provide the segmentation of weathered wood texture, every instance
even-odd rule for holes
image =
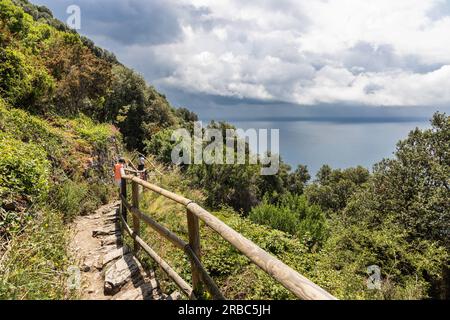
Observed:
[[[262,249],[254,243],[228,226],[213,215],[192,201],[169,191],[133,176],[125,176],[124,178],[140,185],[180,204],[184,205],[187,209],[188,216],[189,237],[190,243],[188,249],[185,248],[186,253],[190,256],[193,275],[193,282],[194,290],[201,279],[208,288],[211,284],[210,281],[215,285],[201,264],[200,258],[200,239],[198,229],[198,218],[202,221],[263,270],[270,275],[286,288],[299,298],[307,300],[336,300],[336,298],[279,260]],[[132,208],[132,212],[137,215],[167,239],[180,248],[181,243],[178,243],[178,238],[168,230],[158,224],[150,218],[134,208]]]
[[[228,226],[195,203],[188,204],[188,209],[197,216],[226,240],[258,266],[265,271],[298,297],[303,299],[312,300],[327,300],[336,298],[276,258],[268,253],[246,238]]]
[[[139,186],[136,182],[132,182],[132,204],[135,209],[139,210]],[[136,235],[140,236],[140,218],[135,215],[133,215],[133,230]],[[135,240],[134,245],[134,252],[137,253],[139,249],[139,245]]]
[[[122,177],[121,182],[120,188],[121,196],[123,196],[125,199],[127,196],[127,179],[124,177]],[[122,204],[121,205],[121,214],[125,221],[127,221],[127,211],[126,207]]]
[[[179,238],[173,233],[150,217],[144,214],[138,210],[134,208],[125,200],[122,197],[121,199],[124,204],[132,214],[140,219],[166,239],[170,241],[174,245],[178,248],[182,250],[188,245],[186,242]]]
[[[189,244],[194,253],[201,262],[200,244],[199,218],[187,210],[187,220],[189,239]],[[202,285],[200,277],[200,273],[198,269],[196,264],[191,260],[191,265],[192,281],[193,287],[195,292],[202,292]]]
[[[206,289],[211,295],[215,299],[220,300],[224,300],[223,296],[219,289],[213,280],[209,275],[202,265],[199,259],[189,244],[179,238],[173,233],[166,228],[155,221],[150,217],[144,214],[130,205],[126,199],[121,196],[122,204],[134,215],[143,221],[155,231],[167,240],[172,243],[175,247],[184,251],[190,260],[191,266],[194,265],[198,273],[200,278],[205,285]]]
[[[122,216],[121,218],[122,222],[126,231],[141,247],[166,273],[175,283],[189,299],[194,300],[196,299],[195,295],[191,286],[180,277],[170,266],[167,262],[163,259],[153,250],[135,233],[133,231],[124,220]]]

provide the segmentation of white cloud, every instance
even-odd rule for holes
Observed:
[[[234,97],[282,101],[303,104],[336,103],[346,103],[374,105],[421,105],[450,104],[449,84],[450,54],[450,15],[436,15],[435,19],[429,13],[438,8],[450,4],[442,0],[380,0],[372,2],[357,0],[323,1],[235,1],[179,0],[178,4],[191,5],[197,8],[207,8],[208,14],[201,17],[211,23],[213,28],[193,28],[191,20],[183,20],[184,38],[176,43],[152,47],[152,51],[157,55],[172,56],[176,71],[168,77],[156,79],[159,85],[171,86],[192,92]]]
[[[109,0],[107,15],[85,0],[78,0],[86,11],[93,10],[84,16],[94,20],[85,25],[99,26],[95,19],[106,25],[112,25],[125,32],[100,33],[94,28],[87,33],[117,53],[124,62],[135,67],[157,86],[199,94],[304,104],[339,103],[394,106],[435,105],[450,105],[450,0],[255,0],[251,1],[231,0],[169,0],[165,1],[127,0],[116,6],[113,0]],[[131,26],[137,25],[145,27],[128,36],[131,31],[120,26],[128,25],[127,17],[134,20]],[[138,22],[140,15],[129,13],[129,6],[141,12],[145,23]],[[146,19],[146,12],[154,15],[155,19]]]

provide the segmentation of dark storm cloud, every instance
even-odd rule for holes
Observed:
[[[96,37],[108,38],[120,44],[127,45],[154,45],[174,42],[180,39],[182,35],[178,17],[178,12],[169,5],[167,1],[159,0],[146,1],[132,0],[123,0],[119,1],[105,0],[61,0],[57,1],[53,0],[42,0],[34,2],[45,5],[54,10],[56,16],[65,22],[67,16],[66,11],[67,7],[74,4],[79,6],[81,10],[82,18],[81,24],[82,28],[81,33]]]
[[[282,121],[286,120],[305,121],[321,121],[339,123],[351,123],[355,121],[368,123],[379,122],[423,121],[430,119],[430,108],[424,106],[412,107],[374,107],[362,108],[361,105],[341,104],[327,104],[311,105],[307,106],[289,103],[279,102],[270,103],[262,101],[257,101],[250,99],[232,99],[225,97],[185,92],[172,88],[164,88],[164,92],[179,106],[188,106],[190,110],[194,111],[200,116],[200,120],[207,122],[212,120],[219,121]],[[450,112],[450,107],[444,107],[439,110],[442,112]]]
[[[444,64],[425,64],[421,62],[419,57],[413,55],[401,56],[395,53],[395,51],[392,45],[385,44],[376,46],[366,42],[359,42],[353,47],[347,50],[344,54],[343,58],[344,66],[355,73],[366,72],[381,72],[396,69],[401,69],[411,71],[417,73],[427,73],[441,68]]]
[[[334,1],[282,0],[257,0],[253,1],[225,0],[203,1],[181,0],[32,0],[32,2],[45,5],[54,11],[56,17],[63,21],[67,19],[66,7],[75,4],[81,8],[82,20],[80,33],[89,37],[98,45],[114,52],[121,62],[143,74],[148,81],[166,94],[174,105],[193,107],[208,104],[213,108],[220,106],[231,109],[235,106],[264,105],[278,108],[288,103],[319,106],[324,103],[355,105],[388,106],[445,105],[450,104],[450,93],[445,89],[450,83],[450,47],[446,41],[450,20],[450,0],[397,0],[394,4],[389,0],[378,1],[376,11],[356,0],[348,0],[346,7]]]

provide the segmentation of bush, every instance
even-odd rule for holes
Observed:
[[[7,0],[0,0],[0,19],[6,21],[7,21],[7,26],[10,31],[15,34],[26,35],[30,27],[32,20],[31,16],[27,14],[20,8],[14,5],[11,1]]]
[[[61,212],[63,212],[65,220],[71,220],[81,212],[86,204],[86,199],[88,195],[88,188],[87,184],[79,183],[70,180],[66,180],[66,181],[54,187],[52,191],[52,200],[55,208]]]
[[[326,236],[326,221],[325,216],[321,209],[317,206],[308,204],[305,196],[298,196],[287,194],[282,196],[278,205],[270,204],[266,198],[262,204],[252,209],[250,213],[249,218],[256,223],[270,226],[270,227],[295,235],[311,246],[315,244],[321,244]]]
[[[254,222],[263,225],[267,225],[273,228],[290,233],[291,234],[296,234],[297,230],[298,221],[298,217],[296,213],[288,208],[280,207],[267,203],[263,203],[253,209],[250,213],[249,218]]]
[[[109,203],[112,193],[112,187],[98,183],[90,184],[86,182],[79,182],[67,179],[63,182],[55,186],[52,191],[52,203],[53,207],[63,213],[64,218],[67,222],[73,220],[76,216],[81,215],[89,214],[93,212],[101,205]]]
[[[47,197],[50,166],[46,159],[45,151],[40,147],[32,144],[28,144],[1,133],[0,134],[0,237],[0,242],[4,239],[9,237],[19,231],[34,215],[30,209],[30,205],[35,204],[42,204]]]
[[[6,135],[0,133],[0,197],[3,199],[9,196],[26,196],[30,202],[34,201],[38,202],[46,199],[48,191],[49,168],[49,164],[46,158],[46,154],[42,147],[27,143],[21,141]]]
[[[30,66],[26,65],[25,60],[25,56],[21,53],[15,50],[8,48],[4,49],[0,47],[0,77],[2,80],[0,83],[0,96],[10,103],[14,104],[17,100],[26,95],[26,92],[30,90],[30,83],[28,74],[30,73]]]
[[[333,232],[324,244],[323,249],[316,257],[316,266],[313,275],[319,285],[326,286],[340,298],[347,299],[423,299],[429,296],[429,277],[438,277],[442,270],[442,265],[449,258],[444,248],[425,240],[410,240],[406,232],[390,221],[386,221],[376,228],[372,228],[362,221],[349,224],[343,223],[338,217],[334,217],[331,222]],[[381,268],[381,290],[369,290],[366,282],[368,277],[367,268],[373,264]]]
[[[172,164],[172,160],[171,155],[172,151],[176,144],[176,142],[171,141],[172,134],[174,129],[165,129],[152,136],[151,140],[147,140],[145,143],[145,150],[146,152],[155,156],[156,160],[161,162],[165,164]]]
[[[10,108],[10,110],[0,103],[0,128],[16,138],[25,142],[34,143],[43,147],[47,152],[51,158],[56,158],[64,153],[61,151],[66,148],[66,147],[63,135],[52,127],[46,121],[30,115],[29,113],[22,110]]]
[[[107,124],[97,124],[91,119],[84,115],[80,115],[80,116],[72,121],[74,130],[80,135],[80,137],[87,141],[91,144],[98,148],[106,147],[111,136],[111,126]]]
[[[46,72],[45,68],[35,65],[29,63],[34,60],[26,56],[23,52],[8,47],[6,48],[0,48],[0,77],[2,80],[0,83],[0,96],[13,105],[18,106],[23,106],[27,108],[39,103],[41,99],[49,94],[54,89],[54,82],[50,75]]]

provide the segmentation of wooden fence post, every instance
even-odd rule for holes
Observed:
[[[198,217],[191,213],[189,209],[187,209],[187,218],[189,237],[189,245],[200,261],[201,257],[200,240],[199,225],[199,221]],[[201,298],[203,294],[203,286],[202,286],[200,273],[195,264],[191,261],[192,285],[193,289],[197,296]]]
[[[127,183],[126,179],[122,178],[121,181],[121,194],[126,200],[127,198]],[[121,206],[121,213],[125,221],[127,221],[127,210],[126,206],[125,206],[122,201]]]
[[[132,206],[138,210],[139,210],[139,197],[140,195],[139,186],[134,180],[132,183]],[[140,236],[140,220],[137,216],[133,214],[133,231],[136,235]],[[135,239],[134,241],[134,252],[137,253],[140,247],[137,241]]]

